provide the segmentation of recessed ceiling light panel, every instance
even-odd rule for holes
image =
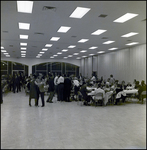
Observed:
[[[131,42],[133,43],[129,43],[125,45],[130,45],[128,46],[138,44],[140,42]]]
[[[32,13],[33,5],[33,1],[17,1],[17,11],[23,13]]]
[[[66,32],[72,27],[69,27],[61,26],[57,32],[67,33]]]
[[[116,41],[108,41],[103,43],[104,44],[110,44]]]
[[[20,35],[20,39],[28,39],[28,35]]]
[[[77,7],[70,16],[72,18],[82,18],[90,9],[91,8],[78,7]]]
[[[92,33],[92,35],[99,35],[107,31],[108,30],[99,29],[98,30]]]
[[[53,41],[57,41],[61,38],[59,37],[53,37],[49,40]]]
[[[90,39],[82,39],[77,42],[83,43],[88,41]]]
[[[93,47],[95,46],[88,48],[90,49],[95,49],[99,47]]]
[[[28,30],[30,29],[30,24],[28,23],[19,23],[19,29],[23,29]]]
[[[72,48],[77,47],[75,45],[71,45],[67,48]]]
[[[130,32],[130,33],[120,36],[123,37],[130,37],[135,35],[139,33],[134,32]]]
[[[126,14],[115,20],[112,22],[123,23],[137,16],[138,16],[138,14],[128,13],[126,13]]]

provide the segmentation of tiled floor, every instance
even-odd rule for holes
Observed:
[[[69,103],[65,102],[57,102],[55,96],[53,100],[54,103],[46,103],[45,107],[34,107],[34,100],[32,100],[32,108],[28,104],[28,96],[25,95],[24,91],[17,93],[9,93],[6,95],[4,95],[4,102],[1,106],[1,148],[4,149],[66,149],[108,149],[131,149],[146,148],[146,104],[135,103],[127,103],[122,105],[112,106],[113,105],[104,107],[100,106],[95,107],[93,106],[81,106],[76,104],[78,103],[74,101]],[[39,98],[39,105],[41,106],[41,101]],[[45,96],[45,102],[46,102],[47,96]]]

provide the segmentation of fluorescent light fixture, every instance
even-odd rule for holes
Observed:
[[[82,18],[90,9],[91,8],[78,7],[77,7],[70,16],[72,18]]]
[[[126,14],[115,20],[112,22],[123,23],[137,16],[138,16],[138,14],[128,13],[126,13]]]
[[[28,35],[20,35],[20,39],[28,39]]]
[[[72,55],[68,55],[68,57],[74,57]]]
[[[83,43],[89,40],[90,39],[82,39],[77,42]]]
[[[6,55],[6,57],[10,57],[10,55]]]
[[[25,54],[20,54],[23,55],[27,55]]]
[[[69,57],[64,57],[64,59],[67,59]]]
[[[119,48],[109,48],[111,49],[107,49],[110,50],[115,50]]]
[[[32,13],[33,3],[33,1],[17,1],[17,11],[23,13]]]
[[[69,51],[66,49],[61,50],[64,52]]]
[[[52,55],[50,58],[54,58]]]
[[[108,41],[103,43],[104,44],[110,44],[116,41]]]
[[[5,48],[1,46],[1,49],[3,49]]]
[[[22,47],[21,46],[21,50],[26,50],[28,48]]]
[[[46,52],[41,52],[43,51],[39,52],[39,53],[44,54]]]
[[[27,46],[27,43],[20,43],[21,46]]]
[[[134,42],[126,44],[127,45],[134,45],[140,43],[138,42]]]
[[[104,53],[106,51],[98,51],[100,52],[96,52],[99,53]]]
[[[5,50],[1,50],[1,52],[8,52]]]
[[[53,55],[55,57],[59,55]]]
[[[85,53],[83,52],[87,52],[87,50],[83,50],[79,52]]]
[[[44,49],[43,47],[42,51],[47,51],[49,49]]]
[[[21,57],[27,57],[23,55],[22,55]]]
[[[57,32],[67,33],[66,32],[72,27],[69,27],[61,26]]]
[[[75,58],[78,59],[82,59],[79,57]]]
[[[88,57],[86,56],[81,56],[84,57]]]
[[[79,55],[79,53],[75,53],[72,55]]]
[[[67,48],[72,48],[77,47],[75,45],[71,45]]]
[[[99,47],[93,47],[95,46],[88,48],[90,49],[95,49]]]
[[[30,24],[28,23],[19,23],[19,29],[24,29],[29,30],[30,26]]]
[[[53,37],[49,40],[53,41],[57,41],[61,38],[59,37]]]
[[[59,54],[63,54],[60,52],[56,53]]]
[[[36,58],[40,58],[40,56],[36,56]]]
[[[51,47],[53,45],[51,44],[46,44],[45,47]]]
[[[108,30],[99,29],[97,30],[96,31],[91,34],[93,35],[99,35],[107,31]]]
[[[42,56],[42,54],[38,54],[38,56]]]
[[[93,56],[95,54],[90,54],[88,55]]]
[[[123,37],[130,37],[135,35],[139,33],[131,32],[130,33],[120,36]]]
[[[4,53],[2,54],[8,55],[10,53]]]
[[[21,51],[21,53],[26,53],[26,51]]]

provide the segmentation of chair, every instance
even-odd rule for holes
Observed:
[[[95,106],[97,105],[98,101],[101,101],[101,105],[103,105],[103,99],[104,101],[103,94],[104,93],[98,93],[94,96],[94,100]]]

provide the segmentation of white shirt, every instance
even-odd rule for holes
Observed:
[[[57,75],[54,79],[54,85],[57,85],[58,76]]]
[[[64,79],[61,75],[58,79],[57,84],[64,83]]]
[[[96,77],[94,75],[91,79],[91,81],[96,81]]]
[[[75,86],[79,86],[79,84],[80,84],[78,80],[73,80],[73,85]]]

